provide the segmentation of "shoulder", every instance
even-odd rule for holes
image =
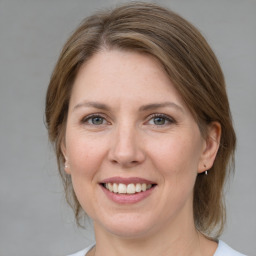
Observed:
[[[214,255],[215,256],[245,256],[245,255],[238,252],[233,249],[227,245],[227,244],[220,240],[218,244],[217,250],[216,251]]]
[[[94,244],[91,245],[84,249],[73,254],[67,255],[70,256],[85,256],[94,246]]]

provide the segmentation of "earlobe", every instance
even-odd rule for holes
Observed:
[[[68,165],[67,160],[64,165],[64,169],[67,174],[68,174],[72,173],[70,171],[69,163]]]
[[[218,151],[220,143],[221,135],[221,126],[219,122],[213,122],[208,125],[207,136],[205,140],[205,143],[201,157],[198,169],[198,173],[206,172],[212,167]]]
[[[64,142],[62,140],[61,147],[61,151],[65,160],[64,165],[64,169],[67,174],[70,174],[70,169],[67,156],[66,153],[66,146]]]

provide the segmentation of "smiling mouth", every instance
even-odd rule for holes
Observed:
[[[116,194],[127,194],[129,195],[144,192],[150,189],[156,185],[156,184],[137,183],[135,185],[134,183],[128,184],[127,185],[122,183],[101,183],[101,185],[109,191]]]

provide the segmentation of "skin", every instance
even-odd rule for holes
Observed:
[[[91,255],[213,255],[218,245],[198,233],[194,226],[193,213],[193,189],[197,175],[212,167],[218,149],[221,130],[219,123],[212,123],[208,128],[208,135],[206,139],[202,137],[197,124],[170,80],[157,61],[149,55],[117,50],[102,50],[85,63],[78,73],[73,86],[69,107],[65,138],[62,145],[62,150],[66,160],[66,172],[71,175],[74,189],[81,206],[94,222],[96,242],[97,246],[92,250]],[[116,176],[125,178],[134,177],[143,178],[151,181],[157,185],[149,196],[136,204],[119,204],[109,199],[105,194],[100,184],[102,180]],[[159,107],[151,105],[166,103]],[[155,118],[155,114],[162,116]]]

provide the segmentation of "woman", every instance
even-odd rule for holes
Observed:
[[[67,200],[74,210],[78,225],[84,212],[90,216],[94,224],[96,244],[74,255],[193,255],[242,255],[218,240],[225,222],[225,210],[223,200],[223,185],[232,163],[236,141],[222,71],[214,54],[205,40],[195,27],[173,12],[152,4],[144,3],[130,3],[110,11],[98,13],[86,19],[73,34],[65,45],[52,75],[47,94],[46,105],[46,119],[50,140],[54,143],[58,161],[60,173],[64,183]]]

